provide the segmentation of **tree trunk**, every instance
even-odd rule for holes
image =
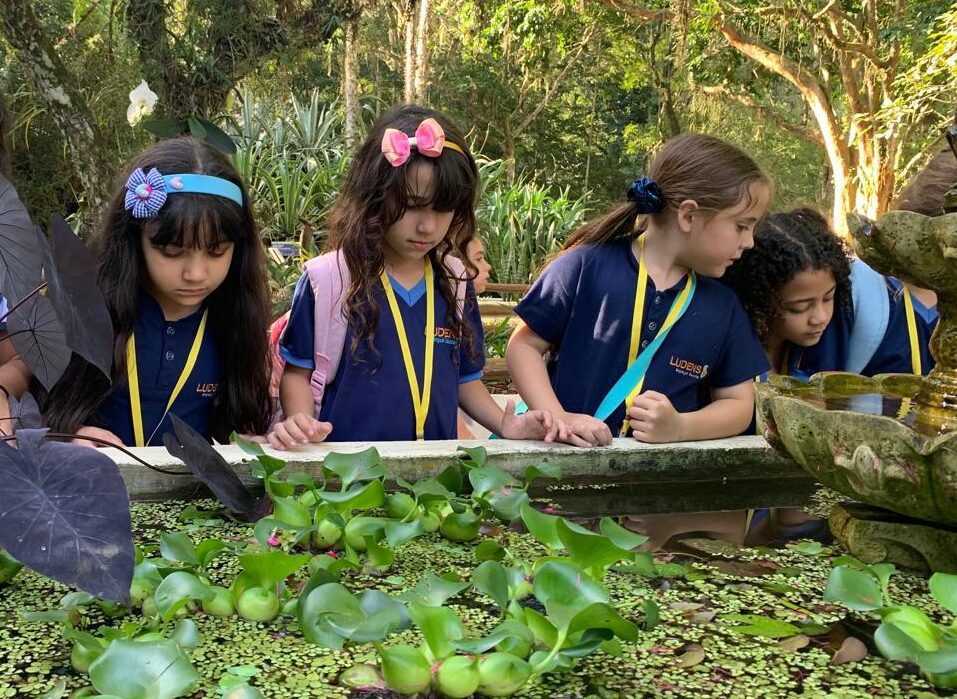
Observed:
[[[404,103],[411,103],[415,101],[415,19],[418,0],[409,0],[405,9],[405,42],[404,83]]]
[[[357,94],[358,72],[358,51],[357,47],[358,19],[353,19],[345,23],[345,45],[343,79],[343,83],[345,114],[345,138],[347,147],[351,150],[355,145],[358,134],[358,109]]]
[[[10,181],[12,178],[12,159],[13,153],[11,135],[14,118],[12,114],[7,108],[3,93],[0,91],[0,173]]]
[[[429,0],[418,0],[418,6],[415,47],[414,96],[414,100],[421,104],[427,104],[429,48],[428,49],[430,7]]]
[[[103,157],[97,124],[78,88],[76,78],[65,67],[50,40],[44,33],[31,7],[31,3],[26,0],[3,0],[0,9],[0,25],[8,41],[22,56],[21,64],[40,94],[50,115],[66,139],[74,172],[87,199],[86,203],[92,211],[98,211],[106,204],[108,184],[112,181],[112,169]]]

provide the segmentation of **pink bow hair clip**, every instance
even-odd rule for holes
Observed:
[[[420,123],[415,132],[415,136],[411,137],[398,129],[388,128],[384,132],[381,144],[382,153],[388,162],[394,167],[398,167],[404,164],[410,156],[412,147],[416,148],[418,152],[429,157],[438,158],[442,153],[444,148],[449,148],[464,154],[463,150],[457,145],[446,141],[444,131],[439,123],[433,118],[427,118]]]

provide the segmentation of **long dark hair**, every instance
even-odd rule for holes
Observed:
[[[714,212],[734,207],[744,200],[751,204],[752,186],[756,184],[771,188],[771,180],[751,156],[736,146],[716,137],[704,134],[688,133],[672,138],[662,145],[649,168],[648,175],[660,188],[664,201],[664,210],[654,214],[640,214],[635,204],[630,201],[619,203],[609,212],[583,225],[567,239],[563,251],[584,244],[600,244],[616,239],[636,237],[645,229],[649,218],[673,215],[683,200],[694,200],[700,208]]]
[[[264,254],[247,193],[240,176],[227,158],[211,146],[190,137],[159,141],[137,157],[127,166],[105,213],[93,246],[98,261],[97,278],[112,319],[115,338],[112,377],[114,386],[126,383],[125,347],[137,321],[139,292],[147,283],[141,236],[145,231],[154,244],[213,249],[227,240],[234,244],[231,264],[224,282],[208,296],[208,330],[222,356],[224,371],[219,393],[214,400],[211,435],[224,442],[232,431],[263,433],[268,427],[270,403],[268,393],[270,367],[267,348],[269,313]],[[211,175],[236,183],[243,193],[243,206],[218,196],[186,193],[171,195],[155,217],[137,220],[124,208],[125,182],[135,168],[155,168],[163,174],[190,173]],[[42,402],[47,421],[55,431],[72,433],[89,420],[111,389],[100,372],[84,360],[74,355],[63,377]]]
[[[431,168],[433,187],[432,200],[420,204],[432,206],[437,211],[453,211],[453,217],[444,243],[428,252],[436,274],[441,279],[440,290],[448,305],[447,322],[467,348],[473,347],[473,333],[456,311],[456,282],[446,263],[447,256],[458,257],[466,266],[468,278],[474,278],[478,271],[468,260],[466,249],[476,232],[475,209],[480,183],[478,169],[461,131],[441,113],[418,105],[404,105],[393,109],[379,118],[351,162],[338,198],[330,215],[328,248],[342,250],[351,275],[351,283],[344,306],[347,321],[355,329],[350,351],[355,356],[360,343],[370,343],[379,319],[379,309],[374,297],[385,262],[383,250],[385,233],[405,215],[409,203],[415,196],[407,174],[415,164],[424,164]],[[394,128],[412,137],[421,122],[432,117],[442,126],[447,140],[462,149],[462,153],[447,148],[438,158],[427,157],[414,149],[404,165],[394,168],[381,153],[381,141],[386,128]]]
[[[829,270],[835,279],[835,307],[848,310],[851,304],[850,266],[847,249],[842,242],[831,230],[826,220],[818,211],[808,208],[800,208],[789,212],[770,215],[757,224],[754,234],[754,247],[743,252],[741,259],[730,266],[720,279],[737,293],[763,344],[767,349],[776,321],[784,314],[780,290],[798,273],[808,270]]]

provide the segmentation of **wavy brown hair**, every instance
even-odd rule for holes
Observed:
[[[97,279],[112,320],[115,338],[112,380],[114,386],[126,384],[125,345],[137,322],[140,289],[145,288],[146,274],[141,235],[146,232],[153,244],[212,249],[227,241],[234,243],[231,264],[224,282],[207,297],[209,333],[221,354],[224,370],[219,393],[214,400],[210,434],[219,441],[227,441],[231,431],[262,433],[268,428],[270,403],[268,392],[270,367],[267,345],[269,310],[264,253],[246,189],[236,169],[222,153],[207,144],[189,137],[161,141],[148,148],[126,167],[101,222],[93,247],[97,261]],[[169,197],[155,217],[137,220],[124,207],[126,179],[135,168],[155,168],[163,174],[188,173],[211,175],[235,183],[242,190],[243,206],[221,197],[181,192]],[[98,370],[75,354],[61,380],[40,400],[47,422],[57,431],[72,433],[89,421],[112,388]]]
[[[616,239],[634,237],[644,231],[649,220],[674,215],[683,200],[693,200],[704,210],[716,212],[734,207],[745,200],[750,207],[753,185],[760,185],[771,188],[771,179],[749,154],[736,146],[716,137],[703,134],[687,133],[675,137],[664,143],[656,155],[647,175],[656,182],[664,200],[664,210],[653,214],[640,214],[634,203],[629,201],[618,204],[609,212],[585,224],[573,233],[565,243],[563,251],[584,244],[600,244]]]
[[[344,305],[346,320],[354,330],[350,351],[355,357],[360,343],[370,344],[379,320],[379,309],[375,299],[385,261],[383,250],[385,233],[406,214],[409,202],[416,199],[408,174],[415,164],[430,166],[433,185],[431,201],[417,203],[454,214],[444,241],[428,253],[433,267],[441,278],[440,290],[448,305],[447,323],[471,352],[474,334],[456,311],[456,280],[445,263],[448,256],[458,257],[466,265],[467,279],[475,278],[477,271],[467,258],[466,249],[476,233],[475,209],[480,183],[478,168],[461,131],[441,113],[418,105],[404,105],[393,109],[378,119],[352,161],[337,199],[330,214],[328,248],[342,250],[351,275],[351,282]],[[398,129],[411,137],[421,122],[432,117],[442,126],[447,140],[460,147],[463,154],[448,148],[437,158],[424,156],[414,149],[405,164],[394,168],[381,153],[381,141],[386,128]]]

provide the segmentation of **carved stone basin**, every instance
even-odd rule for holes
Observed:
[[[815,375],[808,384],[785,376],[772,376],[769,382],[757,385],[758,427],[773,446],[788,453],[810,474],[827,486],[851,498],[915,518],[950,525],[957,525],[957,430],[940,434],[940,426],[919,420],[921,408],[914,399],[923,386],[922,378],[910,375],[886,375],[870,378],[845,373],[826,372]]]

